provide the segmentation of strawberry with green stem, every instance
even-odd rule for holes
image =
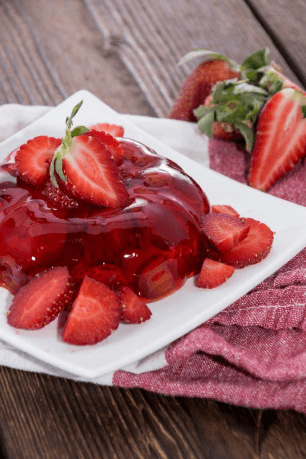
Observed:
[[[81,101],[73,110],[71,116],[66,119],[66,131],[62,143],[53,156],[49,169],[51,181],[55,187],[59,188],[58,179],[60,179],[61,185],[69,196],[82,200],[91,204],[113,208],[123,207],[128,202],[128,194],[119,174],[118,167],[106,145],[96,138],[88,134],[90,130],[83,126],[79,126],[71,130],[74,118],[83,103]]]

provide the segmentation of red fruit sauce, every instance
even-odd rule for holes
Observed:
[[[0,280],[2,286],[14,293],[34,275],[53,266],[67,266],[71,272],[77,271],[78,266],[92,267],[97,266],[105,268],[123,283],[131,287],[136,294],[148,301],[155,301],[168,295],[182,286],[187,278],[199,272],[206,252],[205,238],[201,236],[199,223],[202,216],[209,211],[209,204],[206,196],[199,186],[177,165],[171,161],[159,156],[153,151],[138,142],[122,139],[121,143],[125,153],[123,160],[119,167],[120,174],[129,194],[130,200],[127,207],[113,210],[91,206],[80,202],[76,203],[76,208],[58,209],[44,190],[34,188],[26,184],[17,177],[13,154],[0,167]]]

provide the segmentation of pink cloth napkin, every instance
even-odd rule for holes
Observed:
[[[140,387],[148,390],[170,395],[210,398],[233,404],[256,408],[294,409],[306,414],[306,248],[297,256],[257,287],[225,310],[185,336],[170,345],[165,352],[166,367],[153,371],[139,374],[120,371],[113,374],[113,384],[122,387]],[[215,140],[211,140],[209,145],[210,167],[215,170],[242,183],[247,183],[246,179],[249,166],[249,159],[245,151],[233,143]],[[301,161],[290,173],[271,189],[270,193],[278,197],[306,206],[306,161]]]

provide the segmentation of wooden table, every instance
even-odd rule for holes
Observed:
[[[153,1],[135,0],[0,0],[0,104],[11,103],[54,106],[79,89],[87,89],[118,111],[133,114],[166,117],[184,79],[194,64],[177,67],[177,61],[195,46],[219,51],[240,63],[252,51],[269,46],[272,58],[281,65],[286,76],[306,87],[306,70],[305,37],[306,9],[305,0],[225,0],[157,0]],[[306,417],[296,412],[239,408],[210,400],[168,397],[136,389],[132,390],[104,387],[39,374],[23,372],[1,367],[0,375],[0,456],[6,459],[39,458],[61,459],[196,458],[260,458],[306,458]]]

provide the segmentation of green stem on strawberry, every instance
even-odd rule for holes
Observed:
[[[73,123],[73,119],[78,112],[82,105],[84,101],[80,101],[73,109],[70,117],[66,117],[66,125],[65,136],[62,140],[60,147],[56,150],[51,161],[49,170],[50,178],[54,186],[58,188],[59,186],[57,182],[55,172],[65,184],[68,180],[63,171],[63,164],[62,164],[64,156],[69,153],[72,145],[72,138],[83,134],[90,131],[87,127],[83,126],[79,126],[71,130]]]

